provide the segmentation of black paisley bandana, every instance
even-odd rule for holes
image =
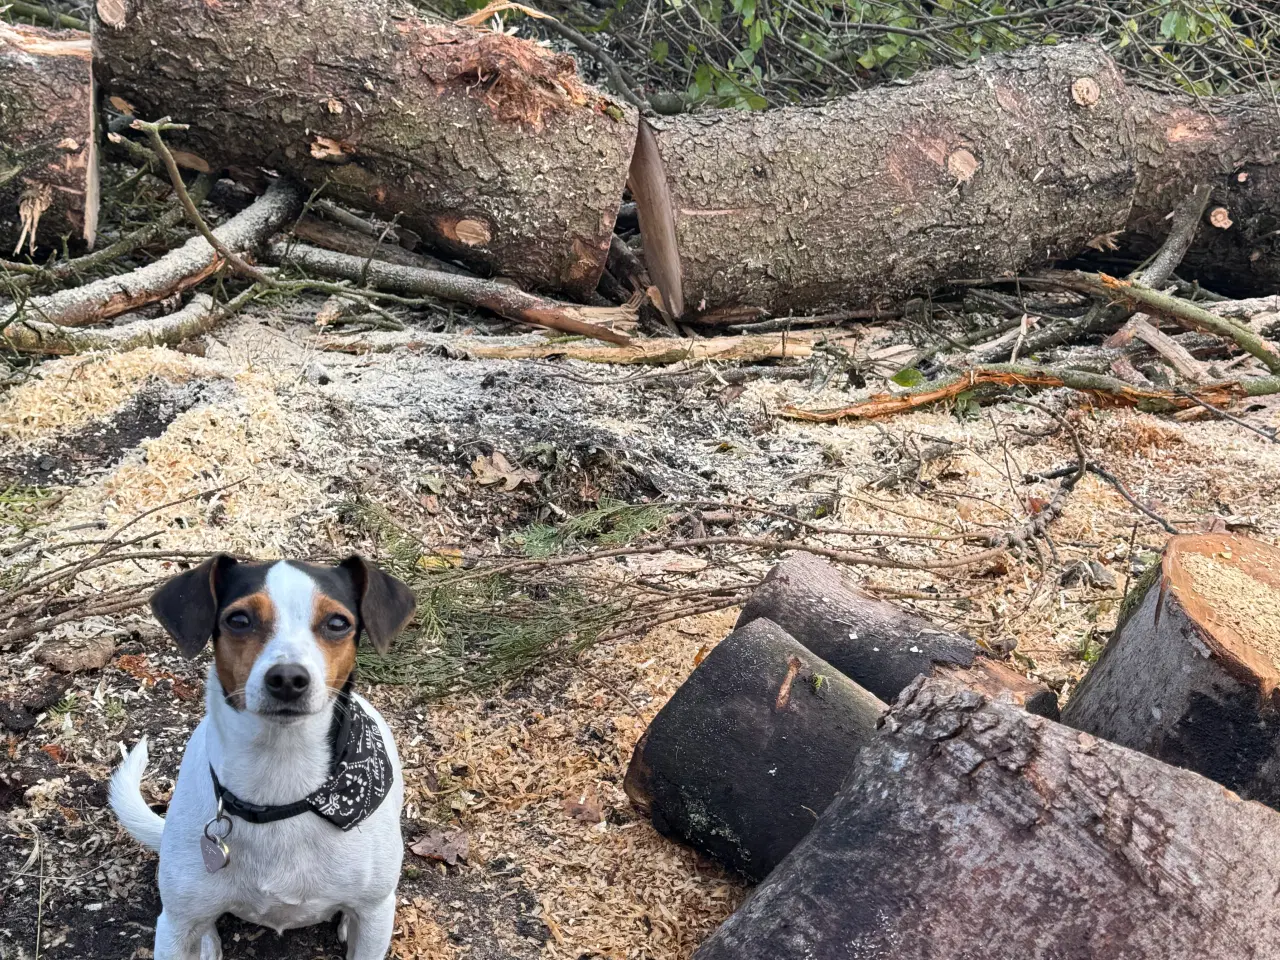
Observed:
[[[242,800],[223,787],[211,765],[210,770],[216,798],[222,801],[224,811],[251,823],[267,823],[285,819],[310,811],[346,831],[360,824],[378,808],[389,792],[393,781],[393,772],[383,739],[375,722],[351,695],[352,680],[348,680],[335,704],[334,723],[330,733],[333,753],[330,774],[322,785],[302,800],[279,806],[266,806]]]

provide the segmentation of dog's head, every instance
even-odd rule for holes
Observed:
[[[416,598],[406,585],[355,555],[333,567],[293,561],[242,563],[223,553],[164,583],[151,598],[151,610],[188,658],[197,655],[211,639],[214,644],[216,674],[230,706],[284,722],[319,712],[342,687],[354,667],[358,639],[363,632],[381,653],[412,618]]]

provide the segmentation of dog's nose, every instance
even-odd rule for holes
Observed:
[[[275,699],[286,702],[297,700],[306,692],[310,684],[310,675],[305,667],[295,664],[277,664],[268,669],[264,679],[267,690]]]

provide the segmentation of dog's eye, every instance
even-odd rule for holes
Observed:
[[[325,627],[328,632],[332,634],[338,635],[346,633],[351,627],[351,622],[347,617],[340,614],[334,614],[328,618],[325,623]]]
[[[234,630],[248,630],[252,625],[252,621],[250,616],[246,613],[242,611],[236,611],[227,616],[224,622],[230,628]]]

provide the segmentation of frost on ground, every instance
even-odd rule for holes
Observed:
[[[823,544],[914,562],[966,550],[962,535],[1014,529],[1052,495],[1057,483],[1026,477],[1075,462],[1072,441],[1041,410],[1013,402],[836,426],[799,425],[775,415],[783,405],[836,406],[848,395],[814,380],[727,382],[711,369],[620,368],[565,362],[460,359],[457,339],[414,336],[416,347],[355,356],[317,352],[317,340],[263,316],[242,316],[201,358],[163,349],[45,362],[29,381],[0,396],[0,557],[0,592],[18,576],[90,556],[105,533],[157,507],[129,530],[135,558],[86,570],[69,590],[78,601],[167,575],[189,553],[224,550],[262,556],[334,557],[355,548],[379,557],[391,547],[352,518],[352,503],[377,509],[424,545],[424,560],[466,563],[513,547],[532,524],[557,525],[602,502],[696,502],[702,534],[798,540],[822,539]],[[398,958],[684,958],[744,893],[736,879],[661,838],[629,808],[620,784],[632,748],[647,722],[734,618],[731,609],[654,627],[498,687],[427,698],[415,686],[372,686],[370,695],[396,731],[407,774],[406,840],[443,828],[466,831],[468,855],[454,865],[408,854],[395,945]],[[201,715],[204,661],[181,661],[148,617],[136,610],[71,621],[0,648],[0,957],[146,958],[156,911],[155,861],[122,835],[106,810],[104,780],[124,743],[151,736],[150,800],[164,803],[186,736]],[[1066,694],[1106,639],[1125,585],[1152,560],[1168,534],[1093,474],[1074,490],[1043,554],[941,572],[861,567],[850,573],[871,587],[1013,655],[1015,663]],[[1280,447],[1222,420],[1178,421],[1051,396],[1095,462],[1122,480],[1135,499],[1181,531],[1227,526],[1276,543]],[[772,558],[744,545],[610,560],[621,577],[661,572],[692,584],[762,575]],[[223,926],[229,957],[338,957],[331,929],[277,936],[230,922]],[[714,502],[755,504],[757,513],[724,513]],[[1276,427],[1280,414],[1273,406],[1252,415]]]

